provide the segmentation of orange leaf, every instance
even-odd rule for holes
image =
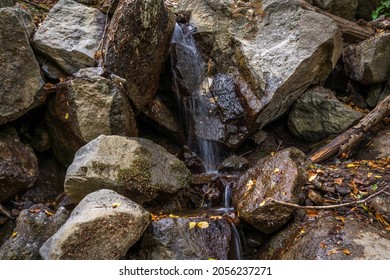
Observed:
[[[319,214],[318,210],[311,209],[306,211],[307,215],[307,217],[312,218],[317,218]]]
[[[345,255],[349,255],[352,253],[347,249],[343,249],[342,251]]]
[[[345,221],[345,217],[341,216],[336,216],[335,219],[344,223]]]
[[[327,252],[327,254],[328,256],[334,254],[338,253],[340,250],[339,248],[334,248],[330,250]]]
[[[341,186],[343,182],[343,178],[338,178],[334,180],[334,184],[335,183]]]

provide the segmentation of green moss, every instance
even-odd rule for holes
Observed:
[[[91,165],[93,169],[99,172],[102,172],[110,167],[111,166],[103,163],[93,161]]]
[[[149,195],[151,191],[150,188],[150,181],[151,177],[150,170],[150,163],[145,159],[136,157],[129,168],[120,169],[118,173],[118,180],[121,184],[129,186],[131,188],[137,189],[140,192]]]
[[[171,172],[178,174],[180,179],[179,180],[180,185],[184,188],[184,187],[188,186],[191,181],[191,174],[189,170],[187,168],[184,163],[180,161],[177,161],[170,165]]]

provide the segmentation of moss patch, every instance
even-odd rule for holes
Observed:
[[[118,173],[118,182],[129,187],[129,188],[133,188],[144,194],[151,195],[150,182],[151,177],[150,170],[150,163],[145,159],[136,157],[129,168],[120,169]]]
[[[171,171],[176,174],[179,175],[179,182],[182,188],[188,186],[191,181],[191,174],[189,170],[187,168],[184,163],[180,161],[177,161],[170,165],[170,167]]]

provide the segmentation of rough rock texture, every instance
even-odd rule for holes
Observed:
[[[162,101],[159,97],[155,97],[142,112],[146,115],[146,120],[154,126],[158,130],[174,141],[181,145],[185,144],[186,138],[183,126],[178,119]]]
[[[249,163],[247,159],[243,157],[234,155],[224,160],[218,168],[218,171],[223,172],[241,171],[245,171],[249,167]]]
[[[368,203],[369,207],[373,210],[382,215],[387,222],[390,222],[390,196],[386,195],[381,195],[383,196],[378,196],[376,197]]]
[[[384,158],[390,158],[390,125],[387,126],[387,127],[377,133],[374,137],[370,139],[370,144],[359,150],[357,151],[355,156],[354,154],[354,158],[359,159],[366,159],[368,160]]]
[[[340,134],[359,121],[365,115],[350,108],[338,100],[330,90],[317,86],[309,89],[296,101],[290,113],[288,123],[290,131],[296,136],[312,142],[318,141],[332,134]]]
[[[222,220],[218,220],[207,218],[164,218],[157,221],[152,222],[142,241],[141,255],[146,259],[163,260],[206,260],[210,258],[217,259],[227,259],[229,251],[232,232],[228,221]],[[207,228],[198,227],[205,224],[207,221]]]
[[[359,19],[361,18],[368,21],[372,20],[372,13],[380,4],[382,0],[358,0],[358,5],[356,14],[356,18]]]
[[[52,210],[42,205],[35,205],[30,208],[22,211],[16,221],[15,236],[11,236],[0,248],[0,259],[4,260],[19,259],[29,260],[40,259],[39,250],[45,241],[51,236],[65,223],[69,216],[68,211],[61,206],[54,214]]]
[[[0,8],[9,7],[13,6],[15,4],[14,1],[15,0],[2,0],[0,3]]]
[[[270,233],[278,229],[288,221],[292,216],[294,210],[267,200],[269,198],[292,203],[299,203],[300,199],[302,185],[306,179],[305,176],[306,161],[305,156],[301,151],[295,148],[291,148],[277,152],[274,156],[270,156],[260,159],[253,168],[249,169],[245,174],[240,177],[233,190],[233,202],[236,210],[239,212],[240,218],[247,222],[261,232]]]
[[[379,83],[388,80],[390,76],[390,33],[385,32],[361,42],[357,45],[351,45],[345,48],[343,58],[347,75],[352,79],[360,82],[364,84],[368,84]]]
[[[124,256],[127,251],[141,236],[149,224],[149,213],[139,205],[113,191],[104,189],[92,193],[85,197],[73,211],[67,222],[49,239],[45,243],[40,249],[40,253],[43,259],[81,259],[85,260],[104,259],[118,259]]]
[[[44,83],[40,73],[39,67],[29,43],[29,39],[34,27],[34,23],[30,15],[25,11],[18,7],[9,7],[0,9],[0,92],[0,125],[17,118],[21,116],[31,109],[43,103],[45,96],[43,92],[43,87]]]
[[[342,51],[342,38],[339,28],[331,19],[319,14],[301,9],[296,1],[279,0],[257,1],[240,1],[234,5],[229,1],[220,1],[202,0],[198,1],[184,0],[178,4],[177,11],[184,15],[190,13],[190,24],[196,27],[195,38],[207,68],[207,77],[212,78],[221,73],[233,81],[223,85],[233,84],[231,93],[237,96],[239,106],[243,109],[244,123],[240,125],[248,130],[240,132],[241,138],[248,136],[250,132],[262,127],[283,115],[310,84],[324,80],[328,75],[335,65]],[[239,145],[242,141],[236,141],[234,145]]]
[[[25,190],[33,185],[38,175],[38,161],[31,147],[20,142],[19,138],[14,128],[2,126],[0,130],[0,202],[8,200],[21,191]]]
[[[351,217],[347,217],[344,222],[331,214],[325,214],[313,220],[305,220],[295,222],[272,238],[260,252],[258,259],[263,259],[308,260],[312,260],[316,259],[327,260],[358,259],[362,260],[379,259],[390,259],[390,237],[388,233],[379,230],[366,221],[359,221]]]
[[[127,197],[140,204],[156,197],[159,192],[168,193],[174,193],[180,189],[186,187],[189,181],[189,172],[183,163],[174,156],[170,154],[162,147],[149,140],[138,138],[131,138],[119,136],[106,136],[102,135],[81,148],[76,154],[73,163],[68,169],[65,184],[65,192],[70,198],[72,202],[78,202],[85,196],[93,191],[105,188],[111,189]]]
[[[344,18],[350,20],[354,20],[358,5],[359,0],[313,0],[313,4],[324,10],[329,12],[333,14]]]
[[[162,68],[168,51],[169,45],[175,22],[173,13],[165,9],[164,5],[162,0],[120,0],[110,24],[107,33],[108,42],[106,42],[106,48],[105,65],[107,69],[127,80],[127,93],[135,107],[136,111],[141,111],[153,98],[157,89]]]
[[[181,159],[186,166],[191,172],[193,174],[201,173],[205,173],[206,171],[205,167],[197,154],[192,151],[188,146],[184,145],[179,155],[179,159]]]
[[[39,28],[34,36],[32,44],[35,50],[49,57],[53,60],[64,70],[69,74],[71,74],[83,68],[94,66],[95,62],[95,52],[97,51],[103,35],[106,16],[98,10],[78,3],[72,0],[60,0],[50,11],[42,25]]]
[[[80,3],[86,5],[98,8],[100,10],[104,13],[108,13],[111,17],[115,11],[116,8],[119,0],[75,0],[75,1]]]
[[[53,96],[49,103],[49,108],[46,119],[50,134],[52,147],[57,157],[64,165],[68,165],[72,162],[74,155],[79,148],[100,135],[112,135],[137,136],[137,130],[135,118],[128,101],[124,93],[123,85],[125,81],[117,76],[106,74],[101,68],[86,68],[74,74],[75,78],[57,85],[57,94]]]

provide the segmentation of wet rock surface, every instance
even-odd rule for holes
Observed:
[[[21,212],[16,221],[16,227],[13,232],[13,233],[9,238],[0,248],[0,259],[4,260],[21,259],[27,260],[40,259],[39,250],[45,241],[51,236],[65,223],[69,216],[68,212],[65,208],[61,207],[55,212],[49,208],[39,204],[31,207]]]
[[[165,218],[152,222],[143,238],[140,253],[144,259],[165,260],[194,260],[221,259],[227,259],[229,251],[231,238],[231,230],[229,222],[223,219],[215,220],[208,218],[181,218]]]
[[[102,68],[86,68],[74,74],[74,78],[57,85],[57,94],[50,99],[48,112],[46,116],[46,120],[48,127],[54,152],[59,160],[67,167],[73,161],[74,155],[79,148],[100,135],[114,135],[137,136],[138,131],[134,115],[129,103],[125,95],[123,85],[125,81],[117,76],[107,73]]]
[[[83,68],[95,66],[95,55],[103,35],[106,16],[98,10],[78,3],[72,0],[60,0],[50,11],[45,20],[35,34],[32,43],[34,49],[54,60],[67,74],[72,74]]]
[[[244,171],[249,168],[249,163],[247,159],[243,157],[234,155],[224,160],[221,164],[218,169],[221,172],[229,172],[240,171]]]
[[[276,200],[294,203],[296,204],[300,202],[302,196],[302,192],[301,188],[306,179],[306,174],[305,172],[307,163],[305,155],[299,149],[291,148],[279,152],[272,156],[269,156],[259,160],[254,167],[250,169],[243,175],[239,179],[233,190],[233,201],[235,208],[240,214],[240,218],[247,222],[261,232],[270,233],[276,230],[282,226],[291,218],[294,211],[292,208],[288,208],[267,199],[271,198]]]
[[[128,199],[110,190],[100,190],[86,196],[73,211],[67,222],[51,237],[41,247],[39,252],[43,259],[81,259],[85,260],[90,259],[118,259],[124,256],[127,251],[142,235],[149,223],[149,213],[139,205]]]
[[[100,189],[107,188],[111,189],[127,197],[140,204],[157,197],[159,192],[172,194],[185,187],[189,182],[189,171],[181,161],[174,156],[168,153],[165,149],[149,140],[138,138],[131,138],[119,136],[106,136],[102,135],[81,148],[75,155],[75,159],[67,171],[65,185],[65,191],[72,201],[76,203],[89,193]]]
[[[10,127],[6,127],[2,126],[0,132],[0,202],[7,201],[20,192],[33,186],[37,178],[39,172],[38,169],[38,161],[31,147],[20,142],[20,140],[14,128]]]
[[[368,39],[355,46],[350,46],[344,49],[343,58],[347,75],[352,79],[360,82],[364,84],[370,84],[379,83],[388,80],[390,75],[390,33],[384,33]]]
[[[340,134],[359,121],[364,115],[364,114],[347,107],[346,105],[338,100],[331,91],[321,87],[312,87],[305,92],[295,103],[289,115],[289,128],[294,135],[309,141],[315,142],[333,134]]]
[[[127,80],[127,94],[134,105],[137,113],[141,111],[153,98],[155,94],[159,83],[159,79],[165,59],[168,53],[169,45],[174,26],[174,16],[172,12],[165,9],[164,5],[162,0],[140,0],[132,1],[120,0],[115,13],[113,16],[107,31],[109,40],[106,43],[106,50],[105,65],[107,69]]]
[[[19,7],[7,7],[0,10],[0,72],[0,125],[20,117],[30,110],[45,102],[45,95],[43,92],[43,86],[44,82],[41,76],[39,66],[35,58],[29,42],[30,37],[34,28],[34,23],[31,16],[25,11]]]

